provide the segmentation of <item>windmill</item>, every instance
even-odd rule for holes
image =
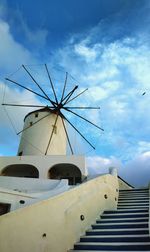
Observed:
[[[68,92],[66,92],[66,89],[68,77],[68,73],[66,71],[65,78],[62,93],[60,97],[57,96],[55,88],[47,65],[45,64],[44,66],[51,88],[53,95],[53,100],[47,93],[30,72],[26,65],[22,65],[22,67],[25,72],[31,79],[38,89],[38,91],[30,88],[24,85],[19,82],[9,78],[6,78],[6,81],[17,86],[41,98],[46,101],[46,105],[26,104],[2,103],[2,105],[7,106],[17,107],[36,108],[37,110],[31,112],[25,117],[24,122],[24,128],[16,134],[20,135],[22,132],[22,135],[18,152],[18,155],[33,155],[37,154],[35,148],[31,148],[26,144],[25,146],[24,140],[32,140],[33,146],[38,146],[41,151],[44,155],[57,154],[66,154],[66,143],[67,141],[72,155],[74,152],[73,147],[70,138],[69,133],[67,129],[66,124],[70,125],[82,138],[89,145],[94,149],[96,149],[91,142],[85,136],[71,121],[66,115],[66,112],[73,115],[78,118],[99,129],[100,130],[105,131],[97,125],[74,111],[79,110],[91,110],[100,109],[100,107],[78,106],[70,106],[71,102],[74,101],[85,92],[89,89],[86,88],[81,92],[76,93],[78,89],[78,85],[74,85],[74,87]],[[48,130],[49,125],[52,125],[51,130]],[[56,133],[58,127],[59,134]]]

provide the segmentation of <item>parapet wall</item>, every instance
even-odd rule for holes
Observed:
[[[24,252],[66,252],[71,249],[74,243],[78,241],[80,236],[87,230],[100,214],[102,214],[104,210],[116,209],[118,197],[118,179],[116,175],[106,174],[108,175],[102,175],[78,186],[64,193],[46,200],[36,203],[33,205],[9,213],[0,217],[0,252],[15,252],[19,251]]]
[[[2,174],[5,169],[6,168],[11,166],[11,170],[13,165],[14,166],[18,165],[21,167],[20,168],[24,166],[25,172],[27,169],[26,165],[27,166],[33,166],[38,171],[39,175],[38,177],[41,179],[47,179],[48,177],[48,173],[53,166],[60,164],[67,164],[74,165],[79,168],[80,172],[81,170],[82,178],[83,178],[87,176],[88,175],[87,170],[85,166],[85,157],[83,156],[77,156],[73,155],[71,156],[60,155],[56,155],[50,156],[52,155],[48,155],[44,156],[8,156],[0,157],[0,175],[2,175]]]

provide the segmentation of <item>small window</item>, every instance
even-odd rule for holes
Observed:
[[[29,122],[29,125],[32,126],[33,124],[33,122]]]
[[[18,156],[22,156],[23,155],[23,151],[22,151],[18,153]]]
[[[0,215],[2,215],[8,213],[10,210],[11,205],[10,204],[2,203],[0,201]]]
[[[35,118],[39,117],[38,116],[38,113],[35,113]]]

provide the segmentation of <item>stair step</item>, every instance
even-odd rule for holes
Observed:
[[[117,229],[88,229],[90,230],[86,231],[86,235],[135,235],[139,234],[141,235],[145,234],[149,234],[149,229],[147,228],[136,228],[124,229],[121,228]]]
[[[144,251],[150,249],[150,242],[145,242],[144,244],[139,242],[134,242],[130,243],[126,242],[114,243],[109,244],[111,243],[92,242],[85,242],[83,243],[79,242],[74,245],[74,249],[90,249],[97,250],[102,249],[114,251],[119,251],[117,250],[125,251],[130,249],[131,250],[136,251],[134,250],[141,251],[141,248]]]
[[[150,242],[150,237],[147,235],[134,235],[130,236],[132,235],[124,236],[126,235],[122,236],[118,235],[119,236],[104,236],[98,235],[94,236],[94,235],[92,236],[83,236],[80,238],[80,242],[113,242],[111,243],[116,242]]]
[[[144,206],[140,205],[141,206],[136,205],[138,206],[120,206],[116,209],[118,210],[122,210],[129,209],[127,210],[134,209],[132,210],[139,209],[144,209],[148,208],[148,205],[142,205]]]
[[[108,214],[113,213],[113,214],[124,213],[140,213],[145,212],[143,213],[147,212],[148,214],[149,209],[148,208],[142,209],[144,208],[139,209],[141,208],[137,209],[127,209],[123,210],[125,209],[120,209],[108,211],[104,211],[104,214]]]
[[[136,203],[132,204],[134,203],[122,203],[118,204],[118,205],[117,209],[121,207],[130,207],[128,208],[133,207],[139,207],[137,208],[142,207],[148,207],[149,205],[149,203],[139,203],[141,204]]]
[[[104,214],[101,216],[101,220],[110,219],[114,219],[129,218],[145,218],[147,217],[148,219],[149,215],[148,212],[145,212],[141,213],[124,213],[108,214]]]
[[[93,224],[91,229],[87,230],[85,236],[81,237],[79,242],[74,245],[74,250],[70,250],[70,252],[76,251],[80,252],[84,250],[88,252],[97,251],[109,252],[110,251],[118,252],[124,251],[128,252],[135,251],[150,251],[149,223],[149,190],[145,188],[141,189],[119,190],[118,208],[115,210],[104,211],[103,215],[98,219],[97,219],[95,224]]]
[[[148,191],[146,192],[121,192],[120,191],[119,196],[124,196],[122,197],[127,196],[133,196],[131,197],[135,196],[137,197],[138,196],[145,196],[143,195],[148,196],[149,192]]]
[[[137,222],[133,223],[128,222],[124,222],[122,223],[111,223],[97,224],[92,225],[92,228],[95,229],[109,229],[122,228],[126,229],[134,227],[135,228],[147,228],[148,226],[148,222],[144,222],[140,223]]]
[[[142,197],[144,196],[132,196],[134,197],[130,196],[119,196],[119,198],[117,199],[122,200],[141,200],[139,199],[144,200],[149,200],[149,197],[148,196]]]
[[[118,204],[122,203],[120,204],[125,203],[131,204],[134,203],[149,203],[149,199],[145,200],[140,200],[136,199],[138,200],[133,199],[127,200],[129,199],[125,199],[121,200],[118,200]]]
[[[74,250],[69,250],[69,252],[83,252],[83,250],[74,249],[76,250],[72,249]],[[100,249],[102,250],[96,250],[99,252],[108,252],[110,251],[106,250]],[[132,251],[130,250],[124,250],[124,252],[133,252],[133,250]],[[93,252],[93,248],[92,250],[84,250],[87,252]],[[143,251],[142,252],[144,251],[142,250],[137,250],[139,251],[135,250],[134,251],[135,252]],[[117,252],[122,252],[122,250],[117,250]],[[94,251],[95,251],[95,250],[94,249]],[[112,251],[112,250],[111,249],[111,251]],[[148,251],[149,251],[149,250],[148,249]]]
[[[149,191],[149,189],[148,188],[144,188],[140,189],[139,187],[139,189],[137,188],[135,189],[122,189],[118,191],[121,192],[131,192],[144,191]]]
[[[120,202],[119,201],[118,206],[141,206],[139,207],[144,206],[148,206],[149,204],[149,202],[139,202],[141,203],[137,202],[133,201],[135,202]]]
[[[127,234],[129,235],[125,234],[119,235],[121,234],[117,235],[116,234],[110,235],[109,234],[103,235],[97,235],[95,234],[91,235],[87,235],[90,237],[94,237],[92,236],[97,237],[106,238],[104,237],[110,238],[121,237],[119,238],[124,237],[126,238],[127,237],[131,238],[129,237],[137,237],[135,238],[142,237],[149,238],[150,240],[150,237],[148,233],[146,234]],[[95,232],[95,229],[93,233],[96,233],[98,231],[96,230]],[[81,237],[87,237],[85,235]]]
[[[148,198],[149,196],[149,194],[145,195],[133,195],[129,194],[131,195],[119,195],[118,199],[125,199],[130,198],[131,199],[135,199]]]
[[[138,191],[128,190],[130,191],[126,190],[124,191],[119,191],[119,194],[145,194],[149,193],[149,190],[138,190],[140,191],[136,190]]]
[[[132,194],[122,195],[123,196],[119,195],[118,198],[124,198],[122,199],[128,198],[132,198],[130,199],[136,198],[134,199],[141,198],[141,199],[145,198],[149,199],[148,195],[149,197],[149,193],[145,194],[140,195],[142,194],[138,195],[130,195]]]
[[[108,219],[100,219],[96,220],[96,223],[103,223],[101,224],[106,223],[111,223],[109,224],[113,223],[128,222],[132,223],[137,222],[141,222],[145,221],[148,222],[149,220],[149,218],[147,217],[140,217],[138,218],[126,218],[112,219],[114,218]]]

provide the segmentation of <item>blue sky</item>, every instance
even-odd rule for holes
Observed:
[[[92,1],[88,0],[40,1],[33,2],[13,0],[14,1],[0,1],[0,33],[1,37],[0,48],[0,83],[1,89],[0,98],[3,102],[4,90],[4,78],[15,72],[22,64],[31,65],[30,69],[38,78],[44,77],[40,64],[47,63],[51,70],[53,79],[59,92],[60,81],[64,81],[66,70],[70,75],[70,82],[68,89],[73,85],[72,75],[78,82],[81,90],[88,87],[89,91],[78,100],[76,104],[100,106],[101,110],[90,113],[85,112],[85,116],[105,129],[104,133],[98,132],[95,128],[86,126],[71,118],[84,132],[90,141],[97,146],[94,152],[86,146],[80,148],[79,153],[85,153],[91,174],[104,171],[108,166],[118,166],[120,175],[131,183],[138,185],[145,185],[150,179],[150,121],[149,112],[150,90],[149,86],[150,76],[150,46],[149,42],[150,26],[150,2],[146,0],[96,0]],[[8,113],[17,130],[22,127],[22,120],[28,110],[15,109],[7,108],[7,112],[1,107],[0,116],[0,155],[16,155],[19,138],[15,135],[14,130],[7,117]],[[6,83],[5,90],[5,101],[41,103],[35,96]],[[20,69],[12,78],[21,78],[25,81]],[[45,88],[48,84],[44,78]],[[146,92],[144,96],[141,95]]]

